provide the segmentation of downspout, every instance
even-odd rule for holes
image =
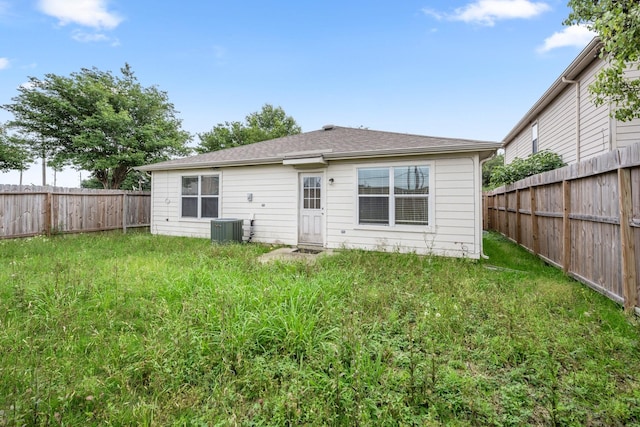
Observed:
[[[480,239],[479,243],[480,247],[480,255],[482,259],[490,259],[484,252],[483,238],[482,221],[482,216],[484,213],[483,205],[482,188],[482,175],[483,167],[484,163],[494,158],[495,155],[479,161],[479,177],[481,190],[480,207],[481,217],[480,224],[481,222]]]
[[[581,153],[580,144],[581,140],[580,135],[580,121],[581,117],[580,112],[580,80],[571,80],[563,76],[562,78],[562,82],[568,84],[576,84],[576,94],[575,98],[576,102],[576,120],[575,118],[576,126],[576,162],[580,162]]]

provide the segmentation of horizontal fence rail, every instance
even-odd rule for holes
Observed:
[[[121,229],[126,232],[127,228],[150,226],[150,192],[111,190],[75,189],[53,187],[0,185],[0,239],[5,238],[27,237],[41,234],[70,233],[88,232]]]
[[[625,310],[640,313],[638,273],[640,266],[640,144],[634,144],[588,160],[556,170],[533,176],[483,194],[484,228],[499,232],[554,265],[563,269],[566,273],[619,303],[624,305]]]

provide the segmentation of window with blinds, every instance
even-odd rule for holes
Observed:
[[[357,169],[358,179],[358,223],[373,225],[429,225],[429,166],[423,165],[362,168]]]
[[[204,175],[202,176],[183,176],[181,186],[181,216],[187,218],[217,218],[219,215],[219,175]]]

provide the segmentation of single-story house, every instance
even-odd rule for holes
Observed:
[[[572,164],[640,141],[640,118],[627,122],[621,122],[612,117],[611,113],[614,106],[609,104],[595,106],[588,88],[594,81],[598,71],[607,66],[607,62],[599,56],[603,46],[600,39],[595,37],[507,135],[503,140],[503,147],[505,151],[505,163],[509,163],[517,157],[523,158],[542,150],[549,150],[561,155],[566,164]],[[631,67],[626,72],[626,76],[631,79],[640,79],[640,71]]]
[[[315,246],[325,248],[358,248],[372,250],[410,252],[472,258],[480,258],[482,250],[481,162],[489,157],[500,147],[501,143],[414,135],[326,125],[319,130],[144,166],[138,169],[152,173],[151,232],[165,235],[210,237],[210,220],[217,218],[235,218],[244,220],[244,240],[248,239],[250,222],[252,241],[293,246]]]

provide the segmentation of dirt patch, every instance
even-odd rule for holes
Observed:
[[[258,258],[261,263],[265,263],[275,261],[287,262],[296,261],[304,261],[310,263],[315,262],[318,257],[332,255],[333,251],[329,249],[319,249],[288,247],[290,248],[280,248],[263,255]]]

